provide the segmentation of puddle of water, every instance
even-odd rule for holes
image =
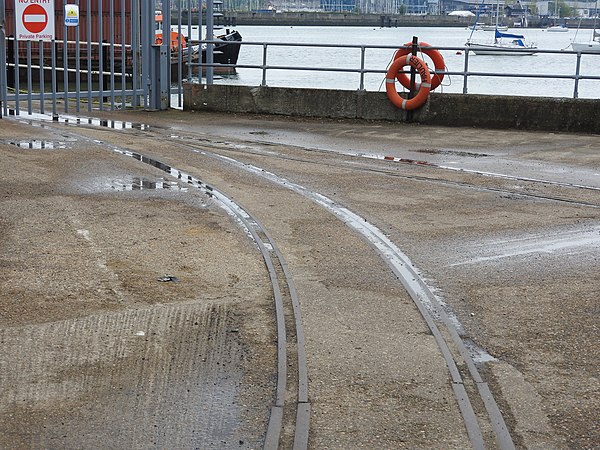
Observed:
[[[472,158],[487,157],[491,155],[483,153],[478,153],[462,151],[453,150],[433,149],[415,149],[414,152],[419,153],[434,154],[447,155],[451,155],[465,157],[474,157]]]
[[[455,266],[493,262],[505,259],[513,260],[517,257],[526,258],[532,255],[561,256],[568,254],[580,254],[600,248],[600,227],[596,226],[589,229],[565,230],[559,230],[544,235],[538,234],[525,235],[504,240],[489,241],[477,244],[469,251],[477,256],[450,265]]]
[[[13,141],[9,142],[9,144],[25,149],[66,149],[67,147],[65,142],[56,142],[40,140],[32,140],[28,141]]]
[[[143,131],[149,130],[150,126],[146,124],[123,121],[103,119],[79,117],[66,115],[49,115],[36,113],[26,114],[22,113],[17,115],[15,110],[11,109],[9,111],[9,115],[46,121],[51,121],[59,123],[81,125],[89,125],[114,129],[135,129]]]
[[[130,179],[112,179],[108,181],[109,188],[118,191],[156,190],[161,190],[161,189],[185,192],[189,188],[182,187],[175,181],[166,180],[164,178],[157,181],[154,181],[143,178],[133,177]]]
[[[491,355],[481,347],[471,340],[466,339],[464,341],[467,348],[472,358],[475,363],[485,363],[493,361],[496,361],[496,358]]]

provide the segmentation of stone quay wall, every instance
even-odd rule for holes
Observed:
[[[417,110],[408,112],[393,106],[384,92],[348,91],[344,90],[262,87],[222,85],[184,84],[184,110],[263,114],[336,119],[378,120],[442,126],[469,127],[600,134],[600,100],[535,97],[431,93],[425,105]]]

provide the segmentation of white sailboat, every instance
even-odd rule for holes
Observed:
[[[523,35],[508,33],[503,33],[497,30],[496,30],[493,42],[485,43],[476,43],[469,40],[465,44],[474,54],[479,55],[517,56],[528,56],[536,54],[537,47],[533,44],[526,44]]]
[[[600,31],[593,29],[592,32],[592,37],[590,41],[586,42],[572,42],[571,46],[573,50],[579,52],[583,52],[600,53]]]
[[[596,0],[595,10],[596,14],[591,32],[590,40],[587,42],[575,42],[575,40],[571,43],[572,50],[579,52],[583,52],[600,53],[600,31],[596,29],[597,24],[598,20],[598,0]],[[577,38],[577,34],[576,34],[574,39],[578,39]],[[579,33],[579,27],[577,31]]]
[[[473,35],[473,29],[465,45],[470,50],[476,55],[515,56],[524,56],[536,54],[537,46],[525,43],[525,37],[519,34],[505,33],[501,32],[498,27],[494,27],[494,36],[493,41],[484,43],[480,42],[474,42],[470,39]],[[496,23],[498,20],[498,8],[497,6]]]

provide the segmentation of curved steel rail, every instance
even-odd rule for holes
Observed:
[[[264,444],[264,450],[273,450],[279,448],[284,426],[293,426],[295,430],[293,446],[294,450],[303,450],[308,448],[310,413],[310,405],[308,397],[308,379],[307,360],[305,350],[305,338],[297,292],[286,262],[282,254],[266,229],[261,223],[241,206],[225,195],[192,175],[148,156],[105,142],[99,141],[77,133],[67,133],[82,140],[103,145],[115,152],[153,166],[182,182],[196,187],[209,196],[215,199],[240,222],[252,238],[261,253],[266,266],[272,286],[275,305],[277,329],[277,365],[278,369],[275,400],[272,406]],[[296,365],[297,369],[297,399],[294,417],[286,418],[284,413],[285,401],[288,396],[288,365]],[[287,351],[290,333],[286,329],[286,312],[293,316],[296,353],[293,362]],[[289,305],[284,301],[288,297]]]
[[[448,315],[435,295],[427,285],[408,257],[376,227],[360,216],[323,195],[255,166],[243,163],[229,157],[201,150],[193,150],[204,155],[228,163],[293,191],[313,201],[328,210],[351,228],[363,236],[378,253],[405,287],[433,335],[450,372],[453,390],[472,446],[476,449],[485,449],[485,444],[482,431],[465,386],[465,381],[461,375],[452,353],[451,345],[459,354],[461,362],[467,366],[469,376],[477,388],[479,396],[485,407],[490,425],[494,431],[498,448],[505,450],[515,449],[515,446],[500,410],[487,383],[482,378],[468,349]],[[437,322],[441,324],[451,336],[451,343],[446,340],[439,328]],[[186,144],[181,144],[182,147],[191,148]],[[439,318],[436,323],[435,317]]]

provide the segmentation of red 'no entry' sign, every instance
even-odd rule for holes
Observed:
[[[54,19],[55,12],[54,7],[54,0],[15,0],[15,15],[17,40],[51,40],[55,39]]]
[[[44,8],[37,4],[31,4],[24,9],[22,16],[23,25],[29,32],[34,33],[39,33],[45,29],[48,23],[48,16]]]

